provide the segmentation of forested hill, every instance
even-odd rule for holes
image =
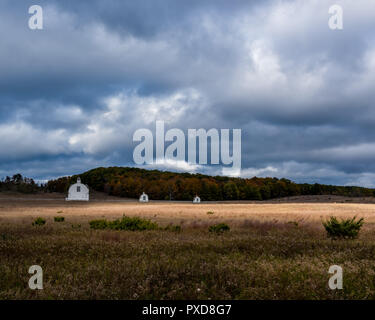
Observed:
[[[375,190],[368,188],[314,184],[297,184],[287,179],[267,178],[259,178],[255,177],[250,179],[234,178],[219,176],[209,176],[200,174],[180,173],[125,167],[113,167],[105,168],[101,167],[86,172],[79,175],[84,183],[92,189],[116,196],[132,198],[138,198],[144,190],[153,200],[191,200],[195,195],[199,195],[203,201],[216,200],[265,200],[279,197],[305,195],[320,195],[363,196],[375,196]],[[56,180],[52,180],[47,183],[46,189],[51,192],[67,192],[69,185],[76,182],[78,175],[68,177],[63,177]]]

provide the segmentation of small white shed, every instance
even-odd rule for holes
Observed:
[[[69,187],[68,196],[65,201],[89,201],[89,189],[87,185],[81,183],[81,180],[78,176],[77,181],[77,182]]]
[[[139,202],[144,202],[144,203],[149,201],[148,195],[143,192],[139,199]]]
[[[195,204],[198,203],[202,202],[201,201],[200,197],[196,196],[195,196],[193,200],[194,205]]]

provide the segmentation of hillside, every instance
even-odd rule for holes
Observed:
[[[286,179],[254,177],[250,179],[234,178],[219,176],[210,176],[199,174],[181,173],[125,167],[110,167],[106,168],[100,167],[80,174],[83,183],[87,184],[94,190],[103,192],[109,195],[131,198],[138,198],[143,191],[149,194],[150,198],[156,200],[190,200],[197,194],[204,200],[208,201],[221,200],[265,200],[290,196],[311,195],[333,195],[355,197],[366,197],[375,195],[375,190],[361,187],[312,184],[298,184]],[[64,177],[48,182],[45,188],[50,192],[67,192],[69,185],[75,182],[78,175]]]

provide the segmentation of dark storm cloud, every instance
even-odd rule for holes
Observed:
[[[156,0],[127,1],[111,0],[105,1],[39,0],[44,10],[44,31],[30,31],[27,26],[29,2],[4,0],[0,4],[0,132],[0,176],[19,171],[39,179],[77,173],[97,166],[132,165],[132,133],[139,128],[154,129],[155,119],[165,120],[169,128],[234,128],[242,128],[242,176],[274,176],[291,178],[299,181],[367,185],[374,185],[375,169],[373,162],[375,155],[375,98],[375,39],[372,31],[375,26],[375,5],[368,1],[338,1],[344,7],[344,30],[332,31],[328,27],[330,1],[239,1],[213,0],[197,1]],[[220,169],[214,166],[190,168],[205,173],[220,174]],[[189,170],[188,166],[182,164],[175,170]]]

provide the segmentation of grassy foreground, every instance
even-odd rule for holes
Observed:
[[[56,223],[49,217],[45,226],[31,226],[32,220],[23,219],[18,222],[2,220],[0,224],[0,299],[371,299],[375,298],[375,229],[369,224],[361,231],[359,239],[334,241],[327,239],[322,225],[318,223],[299,225],[292,223],[248,221],[221,235],[212,234],[207,231],[208,225],[197,224],[188,226],[179,233],[161,230],[139,232],[107,230],[90,230],[88,220],[74,223],[68,219],[64,222]],[[43,268],[44,278],[44,290],[33,290],[28,289],[28,267],[37,264]],[[344,272],[343,290],[332,291],[328,287],[329,267],[335,264],[340,265]]]

